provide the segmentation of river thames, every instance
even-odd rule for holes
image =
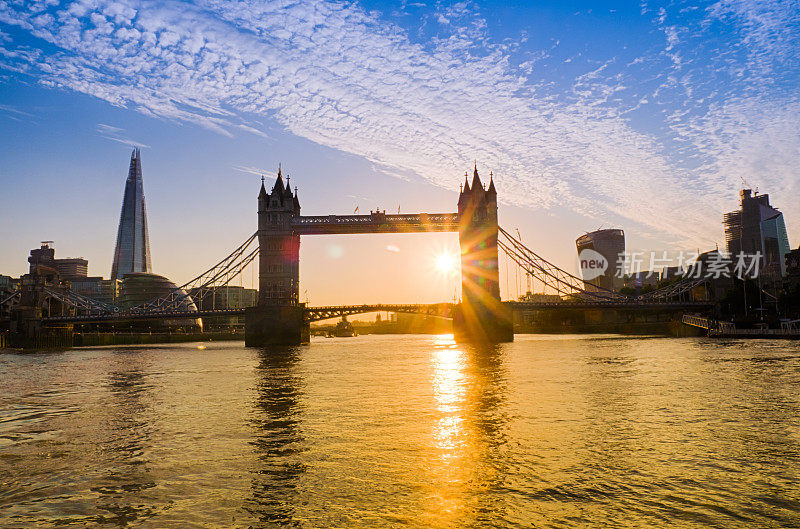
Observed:
[[[800,525],[800,343],[693,339],[517,335],[517,342],[483,350],[453,344],[450,336],[363,336],[347,339],[316,339],[308,346],[271,351],[245,348],[240,342],[80,349],[30,354],[0,352],[0,527],[390,527],[771,527]]]

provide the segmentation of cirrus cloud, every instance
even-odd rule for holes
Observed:
[[[498,175],[502,201],[528,207],[563,206],[591,217],[641,223],[671,240],[708,242],[718,236],[721,214],[744,175],[755,171],[765,186],[782,193],[797,192],[799,107],[797,97],[781,88],[778,69],[796,71],[787,50],[796,44],[796,13],[783,2],[720,1],[697,10],[688,6],[643,6],[643,12],[664,34],[663,46],[627,62],[613,57],[577,76],[567,91],[537,80],[537,62],[520,61],[521,68],[514,65],[515,46],[489,44],[483,19],[473,16],[467,28],[456,24],[471,3],[435,16],[448,32],[426,43],[415,42],[404,28],[354,4],[330,0],[291,2],[198,0],[193,3],[134,0],[86,0],[57,4],[46,1],[0,2],[0,22],[32,37],[29,42],[12,37],[0,43],[0,67],[33,75],[44,85],[78,91],[156,117],[193,123],[229,136],[239,129],[263,135],[258,119],[273,118],[294,135],[365,158],[390,171],[409,170],[437,185],[456,188],[466,161],[477,158]],[[732,44],[718,59],[713,56],[721,38]],[[798,219],[798,206],[783,203],[790,218]]]

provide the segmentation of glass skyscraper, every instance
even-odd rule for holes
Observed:
[[[125,188],[111,274],[111,280],[122,279],[125,274],[137,272],[151,273],[151,262],[142,174],[140,149],[134,148],[131,158],[128,176],[125,184]]]
[[[786,228],[782,213],[770,205],[769,195],[754,193],[749,189],[742,189],[740,193],[741,205],[740,209],[724,215],[725,232],[728,251],[735,261],[740,253],[761,256],[760,273],[778,279],[786,273],[785,257],[790,250]]]
[[[603,256],[609,266],[601,276],[591,279],[584,279],[584,286],[588,292],[597,292],[603,289],[611,291],[618,291],[623,285],[625,249],[625,238],[623,229],[602,229],[581,235],[575,242],[580,259],[580,253],[586,249],[594,250]]]

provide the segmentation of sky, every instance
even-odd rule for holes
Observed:
[[[722,214],[737,207],[741,186],[759,188],[785,215],[791,246],[798,246],[800,136],[800,1],[633,2],[487,1],[447,2],[198,0],[194,2],[82,0],[4,0],[0,2],[0,273],[16,276],[27,271],[26,255],[42,240],[55,240],[57,257],[82,256],[90,260],[90,275],[109,275],[131,145],[141,146],[154,271],[182,283],[214,264],[256,230],[256,198],[262,173],[271,181],[279,163],[299,190],[303,214],[343,214],[380,208],[392,212],[455,212],[459,184],[476,161],[484,179],[492,170],[500,199],[500,224],[545,257],[568,270],[577,270],[575,238],[600,227],[623,227],[628,251],[705,250],[723,245]],[[436,255],[458,251],[456,234],[305,237],[301,249],[301,295],[312,303],[423,302],[452,300],[457,278],[435,273]],[[519,278],[500,265],[503,297],[517,295]]]

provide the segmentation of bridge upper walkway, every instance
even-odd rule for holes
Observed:
[[[387,215],[383,212],[372,212],[368,215],[338,215],[316,216],[300,216],[293,219],[292,224],[292,230],[299,235],[352,234],[377,233],[447,232],[458,232],[458,213],[431,213]]]

